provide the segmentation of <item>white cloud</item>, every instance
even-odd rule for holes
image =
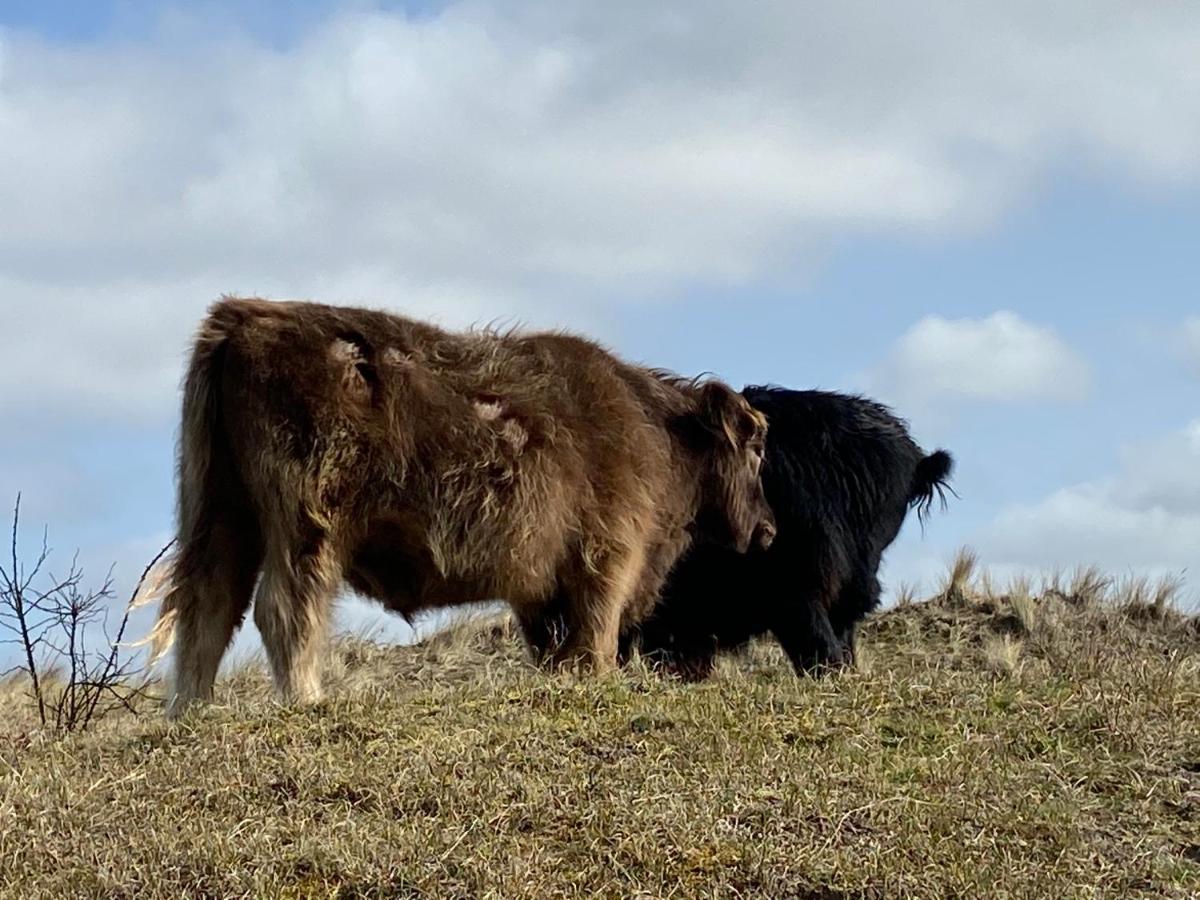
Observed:
[[[785,276],[812,247],[845,232],[888,229],[950,230],[986,221],[1062,161],[1156,183],[1194,182],[1200,174],[1200,134],[1192,102],[1200,85],[1200,23],[1189,4],[1116,2],[916,4],[672,3],[499,3],[471,0],[428,19],[381,13],[336,15],[284,51],[180,19],[151,41],[113,46],[51,46],[22,33],[0,31],[0,407],[109,411],[119,417],[169,413],[181,347],[204,304],[222,291],[277,293],[388,304],[455,323],[507,314],[577,326],[604,322],[604,303],[672,294],[688,284]]]
[[[986,561],[1019,569],[1069,568],[1079,564],[1095,564],[1108,571],[1165,574],[1187,571],[1194,588],[1200,578],[1200,419],[1173,434],[1127,449],[1120,471],[1108,478],[1061,489],[1036,502],[1015,505],[1003,511],[975,543]]]
[[[872,388],[891,398],[916,404],[941,398],[1003,402],[1034,400],[1073,400],[1085,394],[1090,380],[1089,367],[1052,329],[1027,322],[1012,312],[1000,311],[985,318],[952,320],[937,316],[925,316],[900,337],[881,366],[867,376]]]

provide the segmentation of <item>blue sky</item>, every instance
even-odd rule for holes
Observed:
[[[915,581],[928,590],[957,546],[970,543],[999,575],[1095,563],[1118,574],[1179,572],[1200,567],[1200,283],[1194,248],[1200,225],[1200,25],[1186,4],[1076,3],[968,3],[931,10],[926,4],[738,5],[714,2],[606,5],[578,3],[302,4],[9,2],[0,6],[0,355],[0,500],[24,491],[28,542],[47,524],[59,559],[76,548],[94,572],[113,562],[123,589],[170,531],[176,388],[189,335],[207,303],[223,292],[367,303],[456,325],[499,319],[582,329],[634,359],[733,380],[864,391],[894,404],[926,447],[946,446],[958,457],[957,499],[922,532],[912,522],[887,556],[885,582]]]
[[[236,31],[274,47],[283,48],[294,44],[307,31],[331,15],[348,10],[384,10],[416,18],[431,15],[446,5],[441,2],[418,0],[406,2],[363,2],[343,3],[336,0],[291,0],[287,3],[248,3],[213,0],[191,0],[187,3],[166,3],[159,0],[6,0],[3,12],[5,26],[35,33],[54,41],[83,45],[104,42],[152,42],[167,21],[185,20],[193,30]]]

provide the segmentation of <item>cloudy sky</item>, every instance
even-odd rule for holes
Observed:
[[[23,490],[27,541],[48,524],[59,564],[76,548],[94,572],[115,560],[118,586],[127,587],[171,529],[177,389],[189,336],[209,302],[224,292],[374,305],[456,326],[495,320],[584,330],[635,360],[747,382],[864,391],[895,405],[922,444],[955,453],[957,499],[922,532],[912,521],[887,558],[884,581],[932,584],[955,547],[970,543],[1000,573],[1096,563],[1119,574],[1191,571],[1195,598],[1200,556],[1200,19],[1192,2],[755,2],[615,2],[287,3],[153,3],[142,0],[5,0],[0,22],[0,502]]]

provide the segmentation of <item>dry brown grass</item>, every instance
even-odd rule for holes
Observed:
[[[505,621],[476,622],[412,647],[382,647],[356,639],[338,643],[332,699],[312,710],[275,707],[262,671],[246,665],[221,683],[217,702],[171,727],[155,716],[106,720],[96,733],[54,741],[21,729],[9,707],[0,741],[0,892],[8,896],[551,896],[983,897],[1197,896],[1200,886],[1200,627],[1174,610],[1155,585],[1116,584],[1093,573],[988,591],[962,564],[939,599],[884,612],[862,631],[865,666],[821,681],[795,679],[774,647],[756,647],[743,659],[723,660],[715,680],[697,687],[659,680],[640,666],[594,682],[545,675],[529,667],[514,630]]]
[[[1022,642],[1008,634],[990,636],[985,640],[982,647],[985,664],[993,671],[1000,675],[1011,676],[1016,674],[1021,665],[1021,658],[1023,647]]]
[[[951,607],[962,606],[969,602],[978,565],[977,555],[971,548],[963,547],[958,552],[952,562],[936,599],[940,604]],[[987,577],[985,573],[984,578],[986,583]]]

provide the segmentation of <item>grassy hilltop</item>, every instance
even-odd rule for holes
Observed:
[[[283,710],[270,703],[265,676],[255,667],[238,672],[220,684],[218,702],[169,727],[155,709],[108,718],[89,734],[53,741],[29,730],[25,701],[11,688],[0,702],[0,893],[6,896],[399,896],[1052,897],[1200,896],[1200,624],[1166,604],[1168,593],[1134,582],[1113,588],[1091,572],[1031,591],[1026,584],[1001,592],[978,582],[964,559],[940,596],[880,613],[863,631],[859,669],[820,681],[795,679],[773,646],[724,663],[711,683],[687,687],[636,669],[592,682],[536,672],[505,620],[465,625],[411,648],[339,641],[327,703],[310,710]]]

